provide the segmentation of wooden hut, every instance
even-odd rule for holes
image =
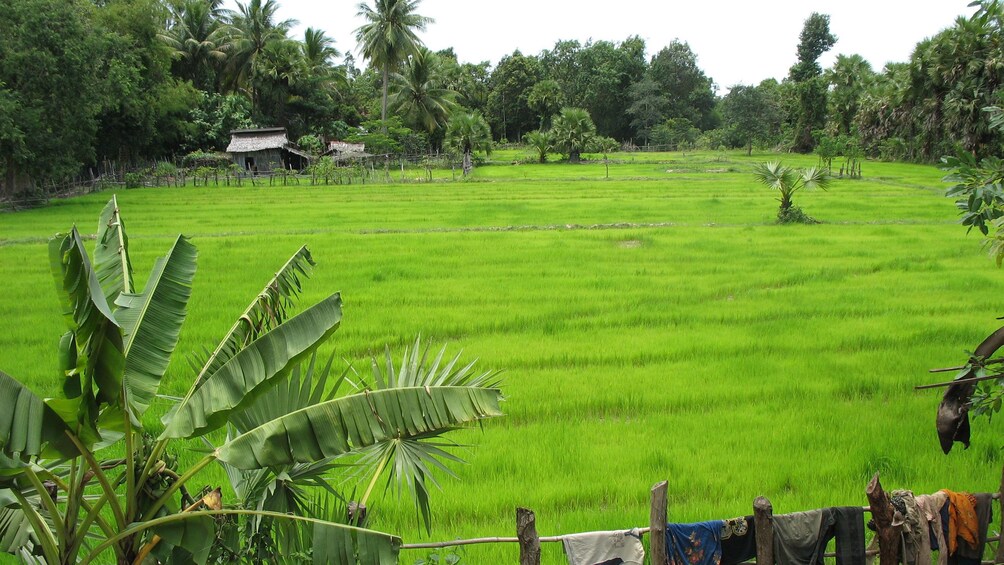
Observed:
[[[296,148],[288,139],[286,129],[281,127],[267,128],[245,129],[231,131],[231,140],[226,150],[231,156],[235,164],[248,171],[255,172],[267,172],[278,169],[299,171],[310,165],[310,156]]]

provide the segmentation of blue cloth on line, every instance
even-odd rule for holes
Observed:
[[[721,534],[724,522],[720,520],[685,524],[668,523],[666,530],[666,541],[668,558],[670,565],[720,565],[722,553]]]

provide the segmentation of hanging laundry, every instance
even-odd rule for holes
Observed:
[[[949,565],[980,565],[986,544],[988,526],[992,519],[992,502],[991,495],[987,493],[981,493],[969,496],[975,500],[976,532],[976,544],[959,543],[957,551],[947,559]]]
[[[947,540],[949,551],[949,557],[955,555],[959,548],[961,541],[969,545],[969,549],[976,549],[979,535],[978,530],[979,526],[976,511],[976,501],[974,496],[968,493],[958,493],[945,489],[940,490],[947,495],[949,502],[948,513],[949,519]]]
[[[773,516],[774,539],[773,540],[775,561],[780,565],[813,565],[822,562],[822,551],[820,547],[820,533],[823,522],[824,510],[812,510],[808,511]]]
[[[931,495],[916,495],[915,500],[929,526],[929,534],[928,538],[931,549],[939,552],[937,565],[947,565],[948,559],[948,547],[941,516],[941,511],[948,503],[947,493],[939,492]]]
[[[666,534],[667,555],[670,565],[720,565],[722,557],[722,549],[721,538],[724,522],[719,520],[705,522],[682,524],[667,523]]]
[[[891,503],[905,518],[902,535],[904,549],[903,564],[908,565],[931,565],[931,548],[929,523],[924,512],[920,507],[912,491],[906,490],[893,490],[891,497]]]
[[[865,565],[863,508],[859,507],[838,507],[781,515],[773,516],[775,561],[780,565],[822,565],[824,552],[829,540],[836,538],[836,565]]]
[[[636,528],[628,531],[605,531],[566,535],[562,539],[564,549],[570,565],[642,565],[645,554],[640,533]]]
[[[722,552],[721,557],[721,565],[736,565],[756,558],[756,546],[755,523],[752,516],[746,516],[723,521],[721,537]]]

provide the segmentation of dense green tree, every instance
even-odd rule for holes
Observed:
[[[502,58],[492,73],[489,83],[489,93],[487,102],[488,120],[497,138],[513,141],[520,139],[523,133],[537,128],[538,122],[534,112],[529,106],[528,97],[533,86],[543,78],[543,71],[540,61],[535,57],[523,55],[519,50]]]
[[[667,148],[670,150],[678,150],[693,147],[697,140],[700,134],[700,130],[687,118],[671,118],[653,128],[651,135],[651,139],[653,144]]]
[[[714,109],[716,101],[712,82],[697,65],[697,58],[687,43],[674,40],[653,57],[646,75],[658,84],[667,100],[667,104],[663,111],[662,118],[686,118],[702,130],[714,128],[717,124]]]
[[[364,57],[382,73],[382,85],[381,120],[387,120],[388,94],[390,75],[409,55],[415,54],[422,45],[415,32],[424,30],[428,24],[433,23],[432,19],[418,14],[416,11],[421,0],[375,0],[374,9],[362,2],[358,6],[358,14],[368,22],[356,30],[356,38]]]
[[[732,139],[739,145],[746,148],[747,155],[751,155],[754,144],[769,142],[780,128],[780,110],[770,88],[740,85],[732,87],[721,103],[723,124]]]
[[[453,99],[454,93],[445,86],[441,72],[441,63],[438,55],[423,47],[407,58],[401,73],[393,73],[391,79],[389,109],[402,118],[407,126],[413,129],[423,131],[431,135],[445,126],[455,106]]]
[[[797,49],[798,62],[790,68],[789,77],[796,86],[795,90],[798,102],[797,113],[791,120],[794,125],[793,149],[800,152],[810,152],[814,146],[813,132],[825,126],[827,103],[827,82],[821,77],[822,71],[817,59],[837,42],[837,37],[829,32],[829,16],[813,12],[805,21],[800,36],[800,42]]]
[[[455,99],[458,104],[469,111],[484,114],[486,109],[489,94],[490,68],[490,63],[486,61],[479,63],[458,63],[456,57],[451,51],[447,49],[447,53],[439,52],[443,68],[443,78],[447,88],[455,93]]]
[[[631,103],[626,112],[633,117],[630,124],[643,145],[647,145],[651,137],[652,129],[663,121],[669,101],[662,89],[661,85],[648,75],[641,80],[631,85],[629,92]]]
[[[102,103],[93,71],[100,63],[100,40],[88,23],[89,6],[79,0],[21,0],[7,5],[0,11],[0,91],[0,119],[6,131],[0,134],[0,143],[5,149],[0,156],[4,182],[2,193],[8,196],[26,193],[37,181],[59,179],[75,174],[83,164],[92,162],[97,124],[96,115]]]
[[[590,41],[583,45],[576,41],[558,41],[553,49],[542,52],[540,59],[545,70],[545,77],[558,82],[564,95],[564,102],[571,106],[584,108],[595,118],[598,131],[602,134],[626,137],[631,136],[630,117],[624,112],[630,102],[629,87],[642,78],[646,69],[644,40],[634,35],[618,45],[607,41]]]
[[[581,154],[596,134],[596,128],[589,114],[585,109],[568,107],[562,109],[559,115],[554,118],[552,128],[550,132],[554,147],[568,156],[568,162],[573,163],[579,163]]]
[[[476,151],[484,151],[490,155],[492,148],[491,132],[487,123],[480,114],[456,113],[449,121],[446,133],[446,145],[460,152],[463,156],[463,162],[462,166],[464,176],[469,175],[473,168],[472,153]]]

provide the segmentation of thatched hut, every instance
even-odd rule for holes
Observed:
[[[248,171],[255,172],[267,172],[278,169],[282,169],[299,171],[310,165],[310,156],[296,148],[288,139],[286,129],[281,127],[246,129],[231,131],[231,140],[226,150],[231,156],[235,164]]]
[[[330,156],[333,160],[337,162],[353,160],[357,160],[374,156],[365,151],[365,144],[361,143],[351,143],[340,141],[329,141],[327,149],[323,155]]]

